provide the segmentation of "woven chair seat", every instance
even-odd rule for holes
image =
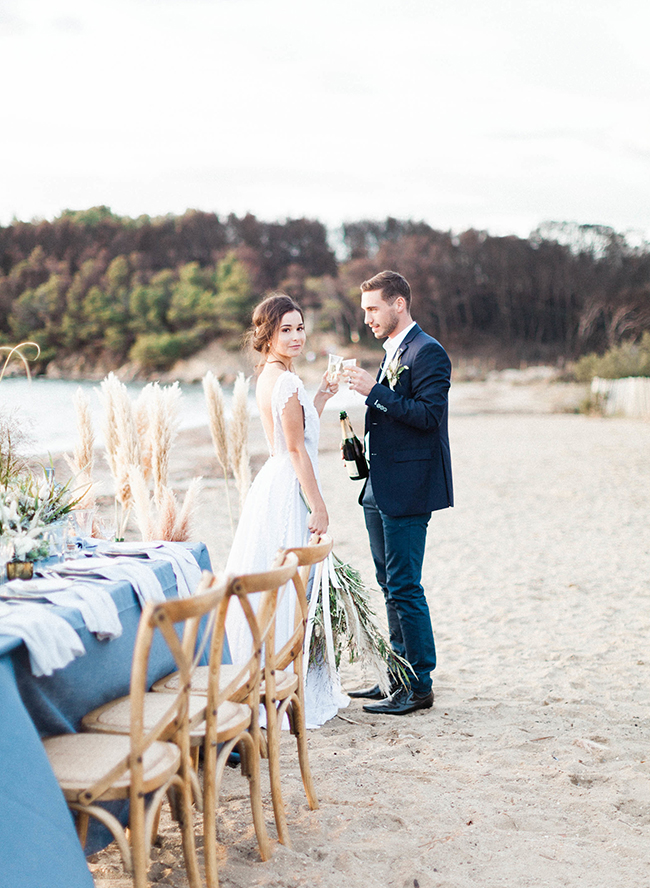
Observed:
[[[191,694],[207,695],[209,679],[209,666],[200,666],[195,669],[192,679]],[[219,690],[223,692],[243,668],[239,665],[227,664],[221,664],[219,674]],[[179,673],[175,672],[156,682],[151,689],[156,692],[172,693],[178,691]],[[252,689],[247,672],[242,678],[241,683],[231,695],[230,699],[239,701],[245,699]]]
[[[128,734],[130,730],[131,714],[130,697],[123,697],[95,709],[83,717],[82,724],[84,731],[114,734]],[[154,693],[147,693],[144,699],[144,729],[149,730],[156,724],[169,708],[169,697]],[[190,697],[189,710],[189,721],[192,728],[203,719],[206,702],[205,698]],[[167,735],[171,736],[175,731],[172,725]]]
[[[296,690],[298,683],[298,678],[293,671],[276,671],[276,699],[284,699]],[[209,666],[197,667],[193,675],[191,693],[199,695],[208,695]],[[222,664],[220,668],[219,685],[221,691],[225,689],[241,670],[242,666],[229,664]],[[174,673],[155,683],[153,687],[154,691],[170,693],[178,690],[178,673]],[[245,680],[231,697],[232,700],[244,699],[250,691],[249,682]],[[265,692],[265,683],[262,679],[260,686],[260,694],[263,699]]]
[[[67,801],[77,801],[85,790],[98,781],[130,753],[130,736],[105,734],[82,734],[61,735],[43,740],[44,747],[53,770]],[[148,793],[163,785],[178,769],[180,761],[180,751],[175,744],[157,741],[145,750],[143,759],[144,773],[143,790]],[[130,770],[122,774],[102,796],[102,800],[122,799],[129,796]]]
[[[285,699],[297,690],[299,681],[296,673],[288,669],[283,671],[276,671],[275,676],[275,696],[276,700],[281,700]],[[260,692],[261,702],[265,702],[265,682],[262,682]]]
[[[249,705],[225,701],[219,705],[217,712],[217,740],[219,744],[226,742],[248,728],[251,720],[251,713]],[[190,736],[193,746],[198,739],[202,742],[205,736],[206,724],[205,722],[190,732]]]

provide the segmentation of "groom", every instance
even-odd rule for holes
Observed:
[[[427,527],[432,511],[453,506],[451,464],[447,425],[451,363],[443,347],[411,319],[411,289],[404,277],[394,271],[384,271],[361,284],[363,317],[377,339],[384,339],[386,355],[376,380],[360,367],[350,368],[350,387],[366,397],[367,410],[365,427],[370,474],[358,501],[362,503],[377,579],[385,597],[391,646],[395,652],[407,660],[414,673],[409,672],[410,687],[406,688],[391,675],[391,694],[386,698],[378,686],[349,693],[350,697],[364,697],[376,701],[363,706],[367,712],[400,715],[433,706],[431,673],[437,662],[429,609],[421,582]]]

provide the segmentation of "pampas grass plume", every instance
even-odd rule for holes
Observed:
[[[218,381],[211,371],[208,371],[202,380],[208,411],[210,431],[217,458],[224,474],[226,501],[230,523],[231,533],[234,537],[234,527],[228,479],[228,472],[230,464],[227,427],[224,394]]]
[[[150,425],[149,430],[151,445],[151,462],[154,487],[154,495],[158,503],[162,503],[163,491],[168,485],[169,462],[171,447],[177,434],[179,421],[178,417],[181,392],[178,382],[162,389],[157,383],[153,385],[150,407]]]
[[[94,509],[96,504],[96,496],[97,484],[93,481],[94,458],[94,447],[95,439],[88,400],[83,390],[79,388],[73,397],[78,435],[78,439],[74,449],[72,459],[65,453],[64,458],[78,483],[78,487],[85,490],[79,501],[78,508],[87,509]]]
[[[119,398],[118,389],[121,384],[112,371],[100,384],[100,395],[104,408],[104,421],[102,427],[105,445],[106,455],[110,470],[115,478],[117,477],[117,467],[116,456],[119,445],[117,414],[117,403]]]
[[[250,485],[250,472],[248,442],[249,415],[248,402],[249,380],[240,372],[237,376],[234,387],[232,420],[230,428],[230,446],[229,457],[240,498],[240,504],[243,504]]]
[[[134,407],[134,419],[137,433],[140,444],[140,463],[146,481],[150,478],[152,469],[152,437],[150,431],[151,422],[150,413],[153,389],[154,383],[148,383],[142,390],[135,402]]]
[[[202,487],[202,477],[194,477],[187,490],[179,513],[176,519],[171,539],[174,541],[186,541],[190,539],[191,533],[191,525],[198,502],[198,498]]]
[[[143,539],[148,541],[154,539],[154,529],[152,520],[150,495],[147,486],[143,471],[141,467],[132,467],[129,473],[129,480],[133,498],[136,522],[139,528]]]
[[[220,383],[210,370],[208,371],[202,381],[205,396],[208,409],[210,431],[217,457],[226,477],[229,464],[228,453],[228,442],[224,395]]]
[[[176,521],[178,505],[174,491],[168,487],[164,487],[161,491],[159,503],[159,520],[156,539],[171,541],[174,537],[174,529]]]
[[[79,387],[73,398],[79,436],[77,444],[74,449],[74,458],[78,472],[86,472],[91,478],[94,462],[94,448],[95,438],[90,413],[89,402],[83,390]]]

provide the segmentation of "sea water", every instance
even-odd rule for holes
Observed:
[[[33,378],[5,378],[0,383],[0,413],[12,414],[28,439],[26,446],[21,448],[25,455],[45,455],[72,451],[78,441],[74,396],[79,388],[86,394],[97,445],[103,446],[102,427],[104,416],[99,383]],[[179,408],[179,428],[186,429],[208,426],[209,420],[202,384],[182,384]],[[350,405],[364,399],[343,385],[338,394],[327,403],[326,410],[349,409]],[[254,386],[251,380],[248,403],[251,417],[259,416],[254,396]],[[133,401],[137,398],[143,387],[143,383],[127,383],[126,388]],[[232,387],[223,386],[227,417],[229,417],[232,403]]]

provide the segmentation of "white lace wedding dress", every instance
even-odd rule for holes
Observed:
[[[288,452],[282,425],[282,413],[291,396],[296,393],[304,412],[305,445],[318,479],[317,459],[320,424],[318,412],[309,398],[299,377],[287,370],[276,381],[272,394],[273,442],[268,442],[270,456],[255,478],[246,498],[226,567],[228,574],[263,571],[269,568],[280,548],[305,545],[310,537],[307,522],[308,511],[300,492],[300,486]],[[318,727],[336,715],[338,709],[348,705],[350,699],[342,693],[338,671],[325,662],[309,666],[305,689],[306,724],[308,728]],[[226,625],[227,636],[233,663],[242,662],[249,656],[251,636],[241,611],[230,607]],[[285,594],[280,603],[276,628],[276,649],[281,648],[294,629],[295,601],[293,596]]]

